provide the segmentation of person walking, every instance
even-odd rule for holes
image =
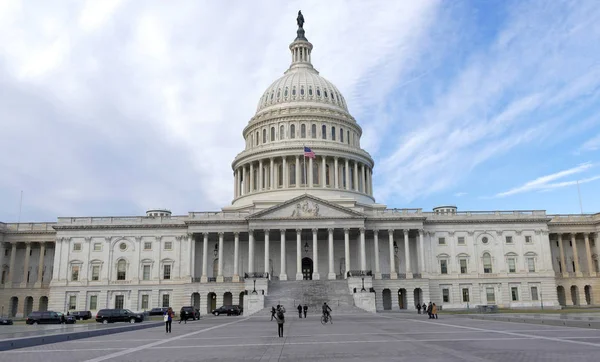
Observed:
[[[299,304],[297,308],[299,314],[299,318],[302,318],[302,305]]]
[[[184,324],[187,324],[187,318],[188,320],[187,313],[183,308],[180,311],[180,319],[178,323],[179,323],[180,325],[183,320]]]
[[[418,314],[421,314],[421,306],[419,302],[417,305]]]
[[[429,304],[427,307],[427,313],[429,317],[429,319],[432,319],[432,304],[430,301]]]
[[[271,320],[272,322],[275,317],[276,311],[276,310],[274,306],[272,306],[271,313]]]
[[[171,333],[171,328],[172,322],[174,315],[174,313],[171,307],[169,307],[167,311],[165,313],[163,317],[164,322],[165,320],[166,333]]]
[[[308,307],[306,304],[303,306],[304,318],[308,317],[307,316],[307,313]]]
[[[431,314],[432,314],[431,318],[434,319],[438,319],[437,312],[437,307],[435,303],[434,302],[432,306],[432,310]]]
[[[278,325],[278,335],[279,337],[283,337],[283,326],[285,322],[285,318],[284,314],[286,309],[282,306],[278,305],[277,308],[277,312],[275,317]]]
[[[426,311],[427,307],[425,303],[424,302],[422,306],[423,314],[424,316],[426,313]]]

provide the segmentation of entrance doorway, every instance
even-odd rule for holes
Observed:
[[[398,290],[398,299],[399,309],[407,309],[407,294],[406,289],[402,288]]]
[[[192,306],[196,309],[199,309],[200,307],[200,294],[196,292],[191,294],[191,302]]]
[[[311,258],[305,257],[302,260],[302,268],[303,280],[312,280],[313,270],[313,262]]]
[[[216,309],[216,294],[213,292],[209,293],[208,292],[207,299],[207,314],[213,313],[211,312]]]
[[[557,294],[559,305],[564,306],[566,305],[566,295],[565,290],[563,286],[557,286]]]
[[[591,305],[592,304],[591,293],[591,287],[590,285],[586,285],[584,288],[586,303],[587,305]]]
[[[391,310],[392,308],[392,302],[391,293],[390,289],[387,289],[387,288],[382,291],[382,299],[383,309],[386,310]]]

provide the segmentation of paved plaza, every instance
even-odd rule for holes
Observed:
[[[14,350],[0,353],[0,361],[65,361],[204,361],[215,360],[238,361],[246,360],[267,361],[329,361],[333,360],[356,361],[389,361],[393,360],[426,361],[597,361],[600,350],[600,330],[536,325],[504,322],[474,320],[458,316],[445,316],[435,321],[423,316],[396,313],[372,315],[362,314],[334,315],[334,324],[322,326],[316,314],[300,320],[292,313],[288,313],[285,329],[285,338],[277,338],[277,325],[266,316],[244,317],[206,317],[202,320],[179,325],[175,322],[172,334],[166,334],[163,327]]]

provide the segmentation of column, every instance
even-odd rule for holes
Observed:
[[[295,171],[296,175],[295,176],[295,187],[298,188],[300,187],[301,179],[300,169],[299,156],[296,156]]]
[[[350,258],[349,233],[349,229],[345,227],[344,232],[344,239],[345,245],[344,243],[345,249],[345,276],[344,276],[346,279],[350,270]]]
[[[302,229],[296,229],[296,262],[297,266],[296,275],[296,280],[302,280],[303,278],[301,267],[301,257],[302,253],[301,246],[302,248],[301,241],[301,235]]]
[[[339,177],[338,172],[339,174],[338,165],[338,157],[334,157],[334,188],[339,188]]]
[[[283,179],[283,183],[282,187],[285,188],[287,188],[289,184],[288,177],[288,173],[287,160],[285,156],[283,157],[282,158],[282,163]]]
[[[37,287],[41,286],[43,282],[43,273],[44,263],[45,247],[45,243],[41,241],[40,246],[40,257],[38,263],[38,275],[36,281]]]
[[[575,233],[571,233],[571,242],[573,250],[573,256],[575,264],[575,269],[574,271],[576,276],[582,276],[582,275],[579,262],[578,253],[576,242],[576,235]]]
[[[362,188],[361,188],[358,190],[366,194],[366,189],[367,183],[365,177],[365,165],[363,164],[361,164],[361,178]]]
[[[248,273],[254,273],[254,238],[253,231],[255,230],[249,230],[249,242],[248,263]]]
[[[375,279],[381,279],[380,263],[379,254],[379,243],[378,236],[379,230],[375,229],[374,231],[373,229],[374,235],[374,246],[375,266]]]
[[[208,238],[209,234],[207,233],[203,233],[203,247],[202,264],[202,268],[201,283],[207,283],[208,281]]]
[[[270,272],[269,253],[269,247],[270,249],[269,242],[270,242],[269,237],[269,229],[265,229],[264,232],[264,272],[265,274]]]
[[[249,193],[252,193],[254,190],[254,167],[252,162],[250,165],[250,169],[249,186]]]
[[[327,186],[326,183],[326,174],[327,170],[326,165],[326,156],[322,156],[321,158],[322,162],[321,183],[321,187],[325,188]]]
[[[360,228],[360,261],[361,271],[365,271],[366,269],[366,258],[365,237],[365,228]]]
[[[24,273],[23,278],[21,283],[23,287],[27,285],[27,278],[29,271],[30,258],[31,248],[31,244],[30,242],[26,242],[25,258],[24,263]],[[81,270],[80,272],[80,277],[81,275]]]
[[[389,240],[389,247],[390,269],[390,279],[397,279],[397,275],[395,265],[394,238],[394,232],[393,228],[388,230]]]
[[[16,274],[15,271],[15,262],[17,245],[16,243],[12,243],[11,254],[10,258],[9,271],[7,281],[8,282],[4,285],[8,284],[8,287],[12,287],[13,279],[14,275]]]
[[[241,195],[245,195],[247,192],[246,184],[247,182],[247,175],[246,168],[244,165],[242,168],[242,186]]]
[[[347,159],[345,159],[345,175],[346,183],[344,188],[345,190],[349,190],[350,188],[350,182],[349,165],[349,160]]]
[[[286,234],[285,236],[286,230],[281,228],[280,233],[280,280],[287,280],[287,276],[286,255]]]
[[[318,229],[314,228],[312,229],[313,249],[313,280],[319,280],[320,278],[319,272],[318,269],[318,242],[317,238],[318,234]]]
[[[190,276],[192,279],[193,282],[194,280],[196,267],[195,269],[196,257],[196,241],[195,237],[193,233],[188,233],[191,257],[190,268]]]
[[[564,254],[563,245],[562,234],[560,233],[558,234],[558,238],[560,253],[560,259],[562,271],[563,276],[569,275],[567,273],[567,266],[565,262],[565,258]],[[565,294],[568,294],[566,290],[565,289]],[[567,297],[567,301],[569,299],[568,295]]]
[[[239,282],[239,232],[234,232],[234,261],[233,266],[234,264],[233,279],[232,277],[233,282]]]
[[[588,233],[584,233],[585,246],[586,250],[586,255],[588,268],[588,272],[590,276],[596,276],[596,272],[592,261],[592,256],[589,239],[589,235]]]
[[[421,273],[421,278],[425,272],[425,266],[424,245],[424,231],[423,229],[419,229],[419,249],[420,259],[419,273]]]
[[[309,158],[309,162],[308,169],[306,177],[308,178],[307,182],[309,187],[312,188],[313,186],[313,158]]]
[[[408,236],[409,230],[407,229],[403,229],[404,235],[404,246],[405,256],[406,274],[406,278],[408,279],[412,278],[412,274],[410,262],[410,255],[409,238],[409,234]]]
[[[270,175],[269,182],[269,186],[268,188],[272,190],[272,189],[276,188],[274,187],[275,181],[274,174],[274,158],[270,158],[270,172],[269,177]]]
[[[233,188],[234,192],[234,198],[237,198],[237,170],[235,170],[234,173],[234,190]]]
[[[332,280],[336,280],[336,275],[334,269],[334,246],[333,242],[334,230],[333,228],[329,228],[328,231],[328,264],[329,268],[328,273],[328,279]]]
[[[259,162],[258,183],[257,190],[260,191],[264,190],[264,173],[263,162],[261,159]]]
[[[218,233],[219,238],[219,242],[218,259],[218,265],[217,282],[223,282],[223,243],[224,235],[223,231]]]
[[[358,178],[358,164],[355,160],[354,162],[353,173],[354,187],[354,191],[359,191]]]

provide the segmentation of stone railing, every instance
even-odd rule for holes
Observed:
[[[350,277],[357,277],[372,276],[372,271],[370,270],[351,270],[347,272],[347,276]]]
[[[4,229],[8,232],[55,232],[53,227],[57,223],[8,223],[4,225]]]
[[[208,278],[207,279],[207,280],[209,283],[214,282],[218,281],[217,280],[217,278],[215,277],[210,277]]]
[[[244,278],[246,279],[250,278],[251,279],[268,279],[269,277],[269,273],[259,272],[254,272],[252,273],[246,273],[244,274]]]
[[[129,280],[119,280],[115,281],[110,281],[109,284],[116,285],[124,285],[131,284],[131,281]]]
[[[420,279],[422,278],[422,274],[420,273],[414,273],[413,276],[414,279]]]
[[[197,283],[201,282],[201,277],[193,277],[192,280],[192,282]]]
[[[141,225],[154,224],[158,225],[163,224],[175,224],[179,223],[183,225],[188,218],[187,216],[154,216],[150,217],[142,216],[133,216],[131,217],[59,217],[58,220],[57,226],[95,225]]]
[[[398,273],[397,276],[398,279],[406,279],[406,273]]]
[[[391,279],[391,275],[389,274],[381,274],[381,279],[383,280],[387,280]]]
[[[223,282],[233,282],[233,277],[223,277]]]
[[[190,212],[187,219],[191,221],[196,220],[218,220],[231,219],[229,220],[243,219],[252,213],[247,211],[245,212]]]

